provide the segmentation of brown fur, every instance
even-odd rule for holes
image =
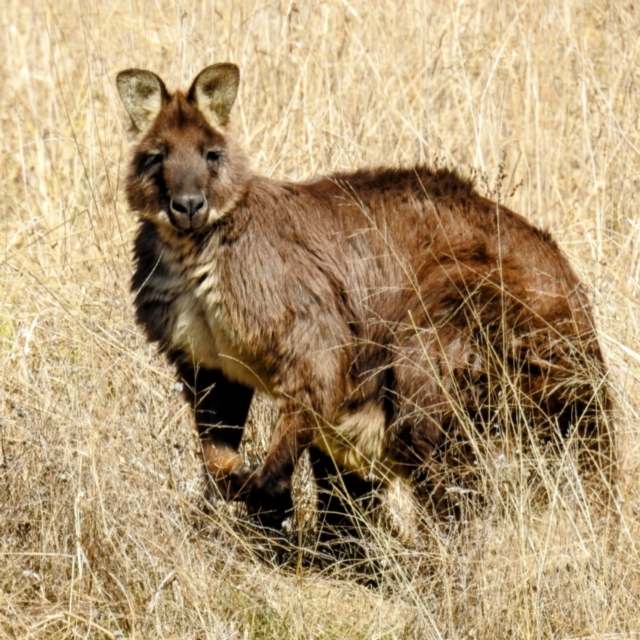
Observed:
[[[272,513],[276,524],[291,507],[290,476],[301,453],[311,446],[321,489],[327,473],[349,469],[357,482],[382,481],[392,475],[429,480],[428,463],[446,443],[461,436],[468,422],[485,431],[520,419],[537,438],[550,441],[574,435],[598,442],[597,450],[609,449],[605,368],[585,295],[571,267],[552,239],[515,213],[478,195],[471,184],[451,171],[425,168],[368,170],[322,177],[306,183],[277,182],[252,173],[227,121],[237,90],[237,69],[232,65],[215,65],[202,71],[188,93],[169,94],[158,76],[132,69],[119,75],[118,86],[140,136],[133,152],[126,187],[129,204],[139,217],[133,284],[138,321],[177,367],[194,409],[208,467],[227,498],[244,498],[253,512]],[[250,471],[236,453],[254,388],[271,394],[281,414],[261,468]],[[514,402],[504,399],[515,389]]]

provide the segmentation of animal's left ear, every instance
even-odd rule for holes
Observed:
[[[220,63],[207,67],[201,71],[193,82],[188,94],[188,99],[197,106],[202,113],[213,126],[225,126],[228,122],[231,109],[237,97],[240,73],[237,65],[230,63]]]

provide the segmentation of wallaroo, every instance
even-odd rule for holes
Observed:
[[[277,181],[253,173],[229,123],[239,84],[239,69],[225,62],[201,70],[187,92],[169,92],[160,78],[148,70],[128,69],[117,75],[117,88],[137,134],[126,181],[127,202],[139,219],[134,255],[135,269],[132,284],[138,321],[175,367],[193,410],[208,476],[226,500],[241,500],[264,525],[278,528],[292,508],[291,476],[302,453],[308,449],[318,488],[320,523],[337,526],[352,500],[363,502],[391,478],[406,478],[420,499],[439,510],[453,493],[432,470],[432,462],[447,455],[469,434],[507,433],[508,425],[520,425],[518,437],[558,448],[568,441],[576,444],[584,465],[603,469],[612,457],[606,370],[586,295],[567,260],[549,235],[507,208],[478,194],[471,183],[452,171],[418,166],[406,169],[383,168],[335,174],[301,183]],[[266,455],[257,469],[245,464],[238,450],[254,391],[267,392],[280,412]]]

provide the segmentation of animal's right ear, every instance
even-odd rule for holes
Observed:
[[[240,75],[238,67],[231,63],[219,63],[207,67],[199,73],[193,82],[188,94],[189,101],[193,102],[207,119],[213,127],[224,126],[228,123],[229,115],[237,96]]]
[[[164,104],[169,100],[169,95],[163,81],[155,74],[149,71],[137,69],[127,69],[117,75],[116,82],[118,91],[125,108],[132,120],[134,127],[140,132],[146,131],[151,125]]]

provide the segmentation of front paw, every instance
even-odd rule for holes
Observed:
[[[209,478],[220,497],[227,501],[244,501],[247,497],[254,470],[244,462],[238,452],[227,446],[214,444],[211,440],[202,440],[202,452],[205,469]]]
[[[291,493],[291,478],[273,475],[261,470],[253,477],[246,501],[249,514],[256,517],[262,526],[278,530],[282,528],[282,524],[291,514],[293,510],[293,503]]]
[[[229,471],[224,475],[213,479],[216,488],[222,498],[227,502],[236,501],[246,501],[252,481],[253,471],[248,465],[242,464]]]

